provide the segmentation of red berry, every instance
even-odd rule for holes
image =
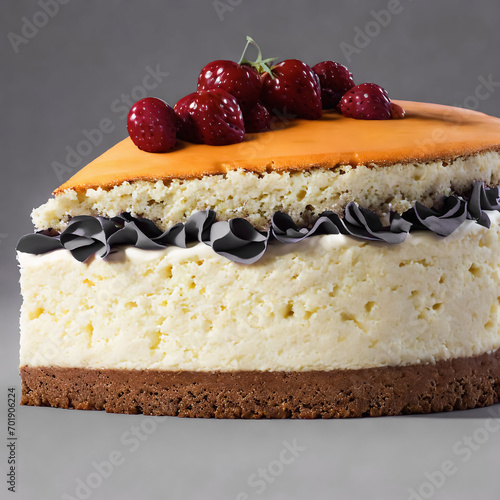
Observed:
[[[256,103],[253,108],[243,114],[244,118],[245,132],[250,133],[264,132],[269,130],[271,125],[271,119],[270,114],[268,110],[264,105],[260,103]]]
[[[206,90],[215,88],[219,88],[224,90],[235,97],[243,112],[250,109],[256,104],[260,97],[262,85],[259,75],[256,70],[249,66],[226,60],[218,60],[207,64],[202,70],[198,78],[197,91]]]
[[[322,105],[323,109],[331,109],[336,108],[343,95],[350,89],[355,86],[351,72],[343,65],[333,61],[326,61],[316,64],[312,69],[318,76],[320,81]]]
[[[391,113],[390,100],[386,90],[376,84],[370,83],[363,83],[352,88],[344,94],[339,104],[340,111],[344,116],[357,119],[376,120],[391,119]]]
[[[263,78],[262,100],[274,113],[281,114],[294,115],[298,118],[313,119],[320,119],[322,114],[321,96],[319,82],[317,76],[307,64],[295,59],[288,59],[278,64],[272,68],[273,77],[268,73],[264,74]]]
[[[195,143],[203,143],[203,139],[200,132],[195,123],[189,109],[194,100],[200,95],[196,92],[187,95],[182,98],[175,104],[174,108],[177,124],[177,135],[182,140]],[[197,106],[193,103],[193,110],[195,110]]]
[[[238,143],[244,140],[245,131],[242,112],[235,98],[227,92],[221,89],[211,89],[193,93],[186,96],[179,101],[174,108],[177,118],[177,128],[179,138],[186,141],[211,145],[224,145]]]
[[[127,129],[131,139],[136,146],[143,151],[152,152],[166,152],[174,147],[176,140],[176,119],[174,111],[170,106],[160,99],[152,97],[148,97],[140,100],[133,105],[128,114],[127,119]]]
[[[390,106],[391,112],[391,117],[394,119],[400,119],[405,117],[406,111],[402,107],[395,103],[391,102]]]

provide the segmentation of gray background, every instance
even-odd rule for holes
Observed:
[[[10,385],[18,388],[18,313],[20,302],[14,247],[19,236],[32,231],[30,209],[43,203],[60,183],[51,164],[64,161],[67,146],[75,148],[83,138],[82,131],[95,128],[103,118],[109,118],[115,126],[82,162],[82,166],[126,135],[124,120],[111,106],[140,84],[149,66],[170,73],[151,93],[173,103],[193,89],[201,66],[214,59],[239,59],[246,33],[256,38],[267,56],[300,58],[311,64],[328,58],[347,62],[339,44],[355,44],[356,27],[374,34],[348,61],[357,83],[373,81],[386,87],[391,97],[471,106],[500,117],[500,88],[495,87],[482,102],[475,98],[479,77],[500,81],[499,54],[499,1],[400,1],[400,10],[385,27],[374,25],[372,11],[387,9],[394,1],[289,1],[221,0],[228,8],[221,21],[212,1],[69,1],[16,52],[6,35],[21,32],[25,17],[30,21],[42,9],[36,1],[3,1],[0,22],[1,79],[0,116],[2,191],[0,198],[0,243],[2,348],[0,356],[1,390],[1,436],[6,435],[6,390]],[[499,456],[500,432],[484,430],[491,415],[485,409],[446,415],[335,421],[275,421],[265,422],[184,420],[167,417],[156,421],[150,417],[18,407],[18,498],[166,499],[239,498],[293,499],[306,498],[412,499],[410,488],[421,489],[422,499],[500,499]],[[78,480],[86,481],[94,470],[92,463],[107,460],[112,452],[120,453],[124,461],[97,488],[75,494]],[[286,442],[294,443],[303,448],[293,462],[282,466],[277,462]],[[263,491],[249,483],[261,467],[275,473]],[[135,443],[129,438],[137,425],[150,433]],[[454,473],[444,479],[436,472],[452,460]],[[2,479],[7,470],[5,451],[0,456]],[[437,486],[423,484],[433,472]],[[0,498],[10,496],[2,480]]]

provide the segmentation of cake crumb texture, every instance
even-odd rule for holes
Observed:
[[[34,226],[39,230],[52,228],[63,231],[71,217],[85,215],[113,217],[125,212],[152,220],[163,230],[185,220],[195,212],[209,209],[216,210],[219,221],[239,217],[247,219],[258,229],[266,229],[273,214],[278,211],[287,212],[299,226],[309,225],[323,211],[331,210],[341,214],[348,203],[354,201],[387,220],[389,211],[401,213],[411,208],[417,201],[429,207],[439,203],[442,197],[456,193],[461,194],[470,189],[474,181],[482,181],[491,186],[500,184],[500,153],[492,151],[444,161],[435,161],[424,163],[400,163],[381,168],[370,164],[353,166],[343,165],[333,169],[319,169],[291,172],[269,172],[260,173],[237,170],[218,175],[205,176],[199,179],[175,179],[168,182],[139,180],[134,182],[126,182],[108,189],[94,188],[79,192],[68,188],[32,212]]]

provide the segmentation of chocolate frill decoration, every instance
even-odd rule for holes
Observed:
[[[411,230],[428,230],[440,236],[449,236],[464,222],[467,217],[467,203],[459,198],[452,196],[444,198],[443,206],[438,210],[428,208],[417,202],[413,208],[403,214],[403,219],[411,223]]]
[[[401,243],[406,239],[410,227],[400,223],[398,219],[393,219],[390,227],[384,228],[379,218],[374,212],[360,207],[355,202],[351,202],[347,205],[342,223],[348,234],[360,238],[375,241],[382,241],[386,243],[393,244]]]
[[[333,235],[342,234],[356,238],[393,244],[403,243],[409,232],[417,230],[430,231],[442,237],[450,235],[468,218],[485,227],[490,228],[490,221],[485,211],[492,210],[500,211],[500,188],[486,188],[483,182],[475,182],[468,202],[456,196],[445,197],[439,209],[428,208],[418,203],[404,214],[390,213],[390,226],[384,226],[376,214],[351,202],[346,207],[343,218],[332,212],[323,212],[311,228],[298,228],[289,215],[278,211],[273,215],[268,233],[256,229],[245,219],[235,219],[215,222],[216,214],[213,210],[201,211],[194,214],[184,223],[179,223],[163,232],[150,220],[125,214],[111,218],[87,216],[79,216],[71,219],[66,230],[60,234],[43,231],[21,237],[17,247],[18,251],[33,254],[41,254],[64,248],[70,251],[75,259],[83,262],[93,255],[104,258],[121,246],[127,245],[146,250],[157,250],[172,246],[186,248],[195,243],[203,243],[209,246],[218,254],[238,263],[249,264],[257,262],[265,253],[270,241],[286,244],[293,244],[316,235]]]
[[[500,210],[500,188],[498,187],[486,189],[483,182],[475,182],[473,188],[472,193],[468,203],[468,210],[469,218],[473,219],[479,224],[489,229],[491,225],[490,219],[484,211],[487,210]]]
[[[267,248],[270,235],[256,230],[247,220],[241,219],[234,219],[229,221],[220,221],[215,223],[212,227],[210,233],[210,241],[205,243],[209,244],[216,253],[238,263],[251,264],[259,260],[264,254]]]
[[[178,223],[163,233],[151,220],[140,218],[135,218],[128,214],[122,214],[118,217],[114,218],[115,221],[122,220],[123,227],[111,236],[110,243],[113,246],[124,245],[132,245],[140,249],[151,250],[163,249],[168,246],[175,246],[183,248],[187,248],[190,243],[203,242],[208,240],[210,228],[213,224],[215,219],[215,212],[211,210],[198,212],[190,217],[185,223]]]
[[[115,223],[115,219],[109,219],[102,217],[78,216],[72,219],[67,229],[60,235],[60,239],[62,246],[71,252],[74,258],[81,262],[87,260],[90,256],[95,254],[99,257],[104,258],[109,254],[111,249],[110,242],[110,237],[119,230],[119,225]]]
[[[42,254],[64,248],[60,241],[60,235],[50,235],[48,231],[43,230],[32,234],[25,235],[21,237],[15,249],[20,252],[32,254]]]
[[[271,230],[272,234],[276,240],[282,243],[296,243],[314,235],[333,234],[340,234],[339,228],[342,224],[339,217],[332,212],[326,212],[321,215],[311,229],[305,228],[298,228],[290,216],[282,212],[276,212],[272,218],[271,223]]]
[[[343,219],[333,212],[323,212],[311,229],[297,227],[289,215],[277,211],[271,220],[272,233],[275,239],[282,243],[296,243],[313,235],[336,234],[350,235],[362,239],[366,239],[374,241],[382,241],[391,244],[400,243],[406,239],[410,224],[406,223],[402,224],[395,223],[388,227],[383,227],[379,217],[373,212],[361,208],[356,204],[352,202],[347,205]]]

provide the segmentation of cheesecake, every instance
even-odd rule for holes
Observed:
[[[168,153],[149,153],[138,149],[127,137],[54,190],[53,197],[32,213],[35,232],[22,238],[18,245],[22,295],[20,365],[23,388],[22,404],[155,415],[233,418],[334,418],[424,413],[481,407],[497,403],[500,391],[500,119],[473,111],[433,104],[397,101],[407,114],[402,120],[355,120],[327,110],[319,120],[295,120],[259,134],[246,134],[244,142],[219,147],[180,141]]]

